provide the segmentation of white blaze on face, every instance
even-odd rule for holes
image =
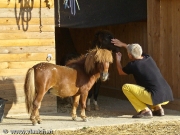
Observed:
[[[101,80],[102,81],[106,81],[108,79],[109,73],[101,73],[101,78],[100,76]]]

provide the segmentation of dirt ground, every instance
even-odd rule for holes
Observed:
[[[135,110],[129,102],[130,101],[123,100],[102,96],[98,97],[98,102],[100,110],[95,112],[92,104],[92,110],[89,112],[85,112],[88,117],[88,122],[83,122],[80,116],[80,107],[77,112],[78,117],[77,121],[72,121],[71,114],[71,105],[69,104],[61,103],[57,113],[47,114],[40,114],[43,122],[33,127],[28,115],[25,115],[9,117],[4,118],[2,123],[0,123],[0,135],[5,135],[4,131],[8,131],[8,134],[12,134],[10,130],[50,130],[54,131],[52,135],[87,135],[85,134],[94,135],[111,135],[134,134],[151,134],[155,135],[164,134],[180,135],[180,112],[172,110],[165,109],[165,116],[161,117],[154,117],[150,119],[132,119],[132,115],[136,114]],[[39,133],[35,135],[40,135]]]
[[[164,134],[173,135],[180,135],[180,119],[170,120],[172,119],[165,118],[169,116],[165,116],[161,117],[158,118],[162,118],[162,119],[158,121],[151,120],[153,121],[149,123],[143,122],[142,118],[141,121],[132,123],[130,124],[123,124],[119,123],[119,125],[107,126],[88,127],[84,127],[80,129],[74,130],[58,130],[54,132],[54,135],[86,135],[84,134],[93,135],[115,135],[130,134],[143,135],[141,134],[152,135],[159,135],[161,134],[166,135]],[[132,115],[136,113],[133,108],[128,101],[119,100],[113,98],[101,97],[100,100],[100,104],[101,108],[100,111],[95,111],[93,110],[93,106],[91,103],[91,107],[92,111],[90,112],[86,112],[89,117],[89,119],[96,119],[99,117],[107,117],[128,114],[128,115]],[[61,105],[59,112],[69,112],[70,110],[71,109],[67,109],[69,105],[65,106]],[[180,115],[180,112],[175,111],[171,110],[165,109],[167,111],[168,115]]]
[[[148,124],[139,123],[131,124],[127,124],[112,126],[110,126],[94,127],[88,128],[84,127],[84,128],[77,130],[70,130],[56,131],[55,130],[54,135],[87,135],[85,134],[92,135],[119,135],[128,134],[145,135],[180,135],[180,121],[171,121],[161,122],[155,121],[157,122],[152,122]]]

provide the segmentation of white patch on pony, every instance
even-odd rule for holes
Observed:
[[[106,81],[108,78],[108,74],[105,78]]]
[[[56,70],[55,66],[52,70]]]

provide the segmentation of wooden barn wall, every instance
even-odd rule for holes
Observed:
[[[70,29],[70,31],[72,39],[72,43],[74,44],[75,48],[78,52],[78,53],[82,54],[86,53],[89,48],[91,47],[92,41],[96,32],[99,30],[107,30],[111,31],[114,35],[114,37],[119,39],[127,43],[137,43],[141,44],[145,52],[147,51],[147,22],[133,22],[131,23],[115,25],[90,28],[76,28]],[[115,60],[111,66],[110,64],[110,73],[109,80],[105,82],[102,83],[101,87],[100,94],[119,98],[125,98],[123,92],[122,94],[121,88],[124,83],[129,83],[134,82],[134,78],[131,76],[119,76],[116,67]],[[123,55],[123,59],[122,64],[125,65],[128,61],[127,53],[125,49],[123,48],[122,47],[121,51]],[[115,53],[114,55],[114,60],[115,58]]]
[[[175,100],[168,105],[172,108],[180,110],[180,57],[180,24],[179,26],[180,18],[180,1],[178,0],[148,0],[148,50],[155,59],[162,72],[162,73],[170,85],[173,91],[173,93]]]
[[[5,115],[9,116],[22,114],[26,114],[25,101],[24,91],[23,87],[24,83],[25,75],[28,69],[37,63],[44,61],[46,61],[47,54],[52,54],[52,58],[51,62],[55,64],[55,50],[54,17],[54,5],[53,0],[50,0],[50,9],[46,7],[47,3],[42,0],[35,1],[17,0],[1,0],[0,9],[0,97],[8,100],[5,107]],[[54,96],[46,95],[43,101],[41,112],[51,112],[56,111],[56,97]]]

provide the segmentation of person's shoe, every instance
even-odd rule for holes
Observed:
[[[132,116],[132,118],[152,118],[153,116],[151,110],[147,111],[145,110],[140,111],[138,114]]]
[[[164,109],[163,108],[158,110],[152,111],[154,117],[155,116],[164,116],[165,114],[164,113]]]
[[[87,105],[86,107],[86,111],[90,111],[91,109],[90,105]]]

